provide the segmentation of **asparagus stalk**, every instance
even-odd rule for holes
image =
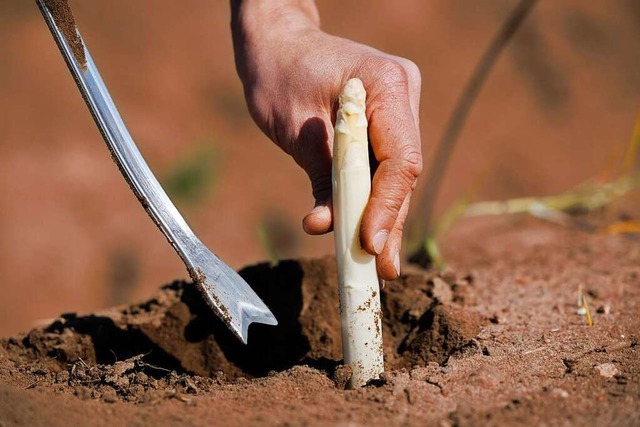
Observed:
[[[333,191],[334,229],[340,298],[344,362],[352,368],[352,376],[347,386],[353,388],[365,385],[369,380],[378,378],[383,371],[383,357],[379,285],[374,257],[361,248],[359,232],[361,219],[371,191],[371,183],[368,150],[367,119],[365,113],[366,92],[361,81],[355,78],[348,81],[340,96],[335,128],[333,151]]]

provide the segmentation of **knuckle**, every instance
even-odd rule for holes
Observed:
[[[400,211],[401,203],[402,198],[398,195],[397,197],[392,193],[386,196],[377,198],[375,205],[377,211],[379,211],[382,217],[387,218],[390,224],[393,224]]]
[[[408,178],[410,183],[413,185],[422,172],[423,168],[423,160],[421,152],[412,146],[406,146],[401,149],[400,156],[402,173]]]
[[[321,174],[320,175],[310,174],[309,178],[310,178],[312,189],[312,194],[316,200],[325,201],[331,195],[332,189],[331,175]]]
[[[383,213],[388,217],[393,219],[392,223],[393,222],[395,222],[395,218],[396,218],[399,212],[400,207],[395,198],[390,198],[383,203],[382,202]]]
[[[398,60],[404,68],[409,80],[418,83],[420,83],[422,79],[420,70],[416,63],[408,59],[404,58],[398,58]]]
[[[405,90],[408,88],[409,78],[407,71],[403,65],[396,60],[386,60],[380,67],[379,71],[383,84],[391,88],[397,88]]]

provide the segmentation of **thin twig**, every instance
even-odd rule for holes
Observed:
[[[78,358],[81,364],[87,369],[89,369],[89,367],[81,357]]]
[[[593,323],[589,307],[586,297],[583,295],[582,299],[583,303],[583,307],[585,308],[585,312],[588,326],[591,327],[593,326]]]
[[[24,390],[27,390],[35,387],[35,386],[42,380],[38,379],[33,382],[25,387],[24,386]]]
[[[530,350],[526,351],[521,354],[526,355],[539,352],[545,349],[546,347],[542,346],[544,347],[540,347]]]
[[[162,367],[150,364],[144,361],[143,358],[149,355],[154,351],[150,349],[150,351],[142,355],[137,356],[136,359],[136,363],[138,363],[138,366],[151,368],[154,369],[167,372],[169,373],[173,372],[172,370]]]
[[[640,147],[640,112],[639,110],[637,117],[632,135],[631,141],[628,145],[624,155],[622,169],[622,174],[628,174],[632,172],[637,162],[638,155],[638,151]]]
[[[612,182],[598,183],[591,181],[584,182],[573,190],[557,195],[542,197],[523,197],[499,201],[476,202],[467,206],[464,212],[464,217],[523,213],[527,213],[537,216],[551,212],[561,212],[565,213],[578,212],[588,212],[597,211],[640,187],[640,174],[632,174],[620,178]]]
[[[461,94],[441,140],[437,147],[433,162],[428,175],[426,187],[418,203],[416,219],[409,225],[414,229],[409,231],[409,236],[416,236],[424,242],[431,225],[432,214],[440,184],[459,135],[474,103],[486,79],[501,53],[537,2],[537,0],[521,0],[502,26],[487,48]],[[417,251],[424,251],[423,244]]]
[[[153,369],[170,373],[172,372],[172,370],[158,366],[150,364],[141,360],[137,363],[139,363],[139,366],[144,367],[152,368]]]

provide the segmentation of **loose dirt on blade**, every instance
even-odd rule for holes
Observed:
[[[54,20],[62,32],[70,46],[74,56],[82,68],[86,69],[86,60],[84,48],[80,36],[78,35],[77,28],[73,14],[67,0],[44,0],[44,3],[51,13]]]

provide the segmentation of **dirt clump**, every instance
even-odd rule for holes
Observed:
[[[382,291],[383,325],[385,348],[385,361],[394,368],[418,366],[424,366],[431,362],[446,364],[449,357],[461,351],[475,346],[473,339],[480,331],[483,320],[479,314],[454,304],[442,304],[442,300],[451,301],[454,288],[458,287],[458,280],[453,276],[448,278],[449,282],[445,282],[441,277],[427,277],[419,274],[403,276],[402,280],[389,282]]]

